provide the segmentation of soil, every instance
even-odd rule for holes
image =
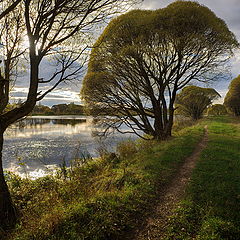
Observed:
[[[191,156],[187,158],[179,170],[167,186],[163,187],[161,190],[161,195],[158,200],[155,210],[152,216],[147,219],[145,224],[142,229],[137,229],[132,239],[137,240],[161,240],[164,236],[165,229],[167,225],[169,217],[172,215],[174,210],[177,206],[179,202],[184,196],[188,182],[189,182],[192,172],[195,166],[196,162],[204,148],[206,147],[208,139],[208,133],[207,126],[205,126],[205,132],[204,136],[200,142],[199,142]]]

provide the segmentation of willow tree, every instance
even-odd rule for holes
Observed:
[[[228,110],[236,116],[240,116],[240,74],[237,78],[233,79],[231,83],[230,82],[229,90],[226,95],[225,99],[224,100],[224,104]]]
[[[193,81],[209,81],[221,75],[221,70],[232,54],[233,49],[238,46],[235,36],[229,30],[224,21],[219,18],[208,8],[195,2],[185,1],[176,1],[165,8],[154,11],[140,10],[134,10],[111,21],[96,43],[92,51],[88,71],[83,83],[82,96],[90,113],[102,120],[102,124],[107,128],[116,128],[121,131],[121,125],[128,125],[131,131],[139,135],[141,131],[151,136],[155,139],[165,139],[171,135],[174,112],[174,104],[177,92]]]
[[[24,44],[29,46],[26,56],[29,70],[29,78],[26,76],[26,83],[29,87],[26,99],[22,104],[8,111],[7,108],[9,92],[8,82],[11,81],[1,72],[0,85],[1,91],[0,100],[1,104],[0,115],[0,228],[6,228],[12,225],[16,222],[16,214],[4,176],[2,159],[3,135],[8,126],[30,113],[33,109],[37,101],[42,100],[46,95],[57,87],[63,82],[77,79],[81,76],[86,57],[84,50],[87,46],[88,33],[92,31],[97,24],[98,27],[100,23],[129,2],[122,0],[86,0],[82,1],[74,0],[32,0],[16,1],[6,0],[1,2],[11,4],[1,13],[2,20],[15,8],[22,13],[21,23],[25,24],[22,28],[24,33],[23,37],[27,42]],[[44,60],[48,61],[52,60],[53,74],[48,78],[43,78],[40,69],[40,65]],[[1,28],[4,24],[4,21],[0,22]]]
[[[176,101],[176,106],[178,113],[182,115],[187,117],[191,117],[193,120],[197,120],[201,118],[202,118],[204,111],[212,104],[213,100],[215,100],[222,96],[215,90],[212,88],[204,88],[196,86],[188,86],[183,88],[181,92],[177,94]]]

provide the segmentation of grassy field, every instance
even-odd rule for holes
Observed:
[[[165,239],[183,239],[212,240],[229,239],[236,240],[240,239],[240,150],[240,123],[239,119],[233,119],[224,117],[206,119],[202,124],[207,124],[209,131],[209,141],[206,149],[202,152],[201,156],[193,173],[192,179],[186,197],[179,206],[174,215],[169,222],[168,231]]]
[[[180,166],[184,159],[191,154],[196,145],[203,136],[203,125],[197,125],[195,126],[186,128],[178,132],[173,138],[168,141],[159,143],[150,141],[124,142],[119,145],[117,153],[109,153],[103,154],[101,158],[84,160],[84,165],[80,166],[84,159],[76,160],[72,168],[68,169],[63,168],[58,177],[47,177],[38,179],[34,181],[27,179],[23,180],[13,175],[9,175],[8,183],[10,187],[13,199],[18,209],[20,218],[19,224],[15,230],[8,234],[3,232],[1,240],[5,234],[7,240],[13,239],[16,240],[78,240],[82,239],[97,240],[112,240],[123,239],[124,234],[137,226],[138,222],[147,214],[156,197],[159,192],[159,187],[170,180],[174,173]]]

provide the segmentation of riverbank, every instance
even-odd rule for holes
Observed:
[[[123,142],[118,148],[117,154],[104,154],[97,160],[81,160],[85,162],[84,167],[80,167],[77,161],[74,167],[68,172],[63,171],[62,178],[45,177],[32,181],[27,179],[23,180],[14,176],[9,179],[9,184],[13,197],[13,199],[19,210],[21,217],[21,221],[18,227],[9,239],[80,239],[120,239],[123,233],[132,229],[138,224],[134,219],[140,219],[154,200],[156,192],[160,184],[168,181],[179,166],[188,155],[190,155],[203,133],[202,126],[197,126],[185,129],[178,133],[178,136],[166,142],[160,144],[155,142]]]
[[[89,239],[104,240],[123,239],[146,219],[161,194],[162,187],[170,182],[184,162],[186,158],[190,156],[204,134],[204,126],[208,123],[209,133],[209,144],[202,154],[193,175],[193,180],[185,201],[192,202],[191,206],[196,218],[201,218],[200,224],[195,224],[195,219],[188,212],[185,205],[180,207],[178,212],[172,217],[165,234],[170,237],[165,239],[193,239],[194,233],[204,232],[208,222],[204,222],[209,211],[215,206],[228,212],[236,212],[228,218],[227,222],[221,222],[220,226],[228,227],[229,219],[237,214],[236,203],[237,197],[240,193],[235,188],[239,185],[236,176],[238,177],[239,155],[234,155],[238,165],[228,160],[233,157],[232,151],[238,154],[235,148],[240,136],[240,126],[227,118],[219,119],[214,118],[186,128],[176,133],[174,137],[168,141],[159,143],[155,142],[132,141],[124,142],[119,145],[116,153],[103,153],[99,159],[80,159],[68,170],[63,166],[57,177],[46,177],[35,180],[21,179],[15,176],[9,176],[8,182],[16,205],[19,210],[20,221],[15,231],[8,234],[6,239],[23,240],[33,239],[40,240]],[[220,169],[227,171],[223,181],[219,181],[218,167],[220,163],[212,162],[215,156],[218,160],[221,152],[223,157],[221,161],[223,165]],[[209,202],[205,207],[206,196],[213,196],[212,191],[217,184],[219,192],[217,192],[214,198],[206,198]],[[201,176],[206,172],[211,173],[212,175]],[[217,141],[217,149],[213,150]],[[222,200],[226,205],[221,206]],[[188,230],[192,226],[194,231]],[[231,172],[232,167],[237,169]],[[218,137],[222,139],[221,145]],[[231,146],[231,151],[226,150]],[[182,217],[182,213],[187,214]],[[86,163],[81,166],[82,162]]]

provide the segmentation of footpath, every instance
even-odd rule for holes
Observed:
[[[135,234],[135,240],[158,240],[164,238],[164,234],[169,218],[172,214],[180,200],[184,197],[185,191],[193,170],[198,159],[202,151],[206,148],[208,140],[208,129],[206,124],[205,129],[205,133],[201,141],[199,142],[191,156],[189,156],[169,184],[168,184],[161,190],[162,196],[158,199],[158,203],[154,212],[154,213],[146,222],[145,226],[141,230],[137,230]]]

